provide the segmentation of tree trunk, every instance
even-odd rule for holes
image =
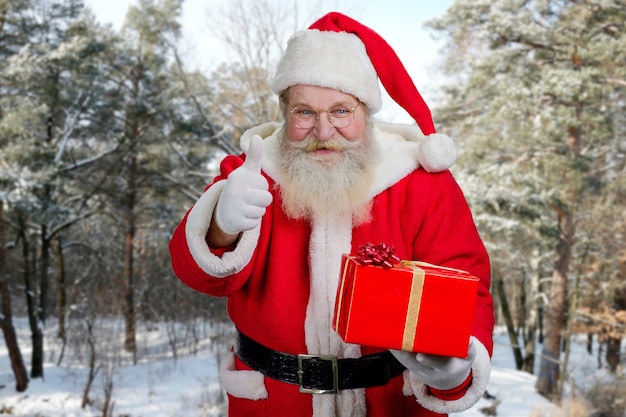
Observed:
[[[23,393],[27,388],[29,383],[27,372],[20,349],[12,319],[12,314],[11,301],[9,287],[3,276],[4,273],[3,268],[5,264],[4,241],[3,204],[0,200],[0,298],[2,305],[0,320],[0,327],[3,333],[16,383],[16,390]]]
[[[48,295],[49,281],[49,276],[48,278],[50,263],[50,241],[47,236],[48,230],[47,225],[43,224],[40,226],[41,240],[41,250],[40,269],[39,274],[40,278],[39,291],[39,320],[44,326],[47,318]]]
[[[24,284],[28,315],[31,334],[32,349],[31,358],[31,378],[39,378],[43,377],[43,332],[39,320],[39,315],[37,309],[37,292],[33,285],[34,278],[33,276],[36,269],[36,257],[30,246],[27,233],[27,226],[24,218],[20,215],[20,232],[22,243],[22,253],[24,264]]]
[[[606,360],[609,367],[610,371],[614,373],[616,372],[621,361],[621,354],[620,356],[621,348],[621,338],[611,337],[607,341]]]
[[[133,230],[126,230],[124,238],[124,307],[125,329],[125,349],[129,352],[135,352],[136,347],[135,338],[135,314],[133,288]]]
[[[61,342],[61,348],[57,362],[57,366],[60,366],[63,360],[67,342],[66,326],[67,308],[67,303],[65,277],[65,268],[61,236],[57,235],[53,242],[58,261],[57,278],[57,312],[58,322],[57,337]]]
[[[501,307],[502,312],[505,322],[509,339],[511,344],[516,365],[516,369],[521,370],[523,362],[522,355],[513,320],[509,307],[508,300],[505,293],[503,281],[501,277],[497,277],[494,282],[497,290],[497,294]]]
[[[529,293],[526,302],[522,307],[528,311],[524,328],[524,356],[523,360],[522,371],[532,374],[535,374],[535,365],[536,343],[539,326],[540,312],[542,301],[539,294],[540,282],[539,250],[534,250],[531,262],[531,266],[530,279],[529,283],[525,285]]]
[[[126,207],[125,229],[124,238],[124,267],[123,271],[124,295],[125,340],[125,349],[130,352],[135,356],[136,350],[135,322],[136,316],[134,302],[134,245],[134,239],[136,226],[135,222],[136,184],[137,158],[131,154],[129,164],[128,185]]]
[[[57,337],[65,342],[66,336],[65,320],[67,312],[67,299],[65,279],[65,269],[62,244],[60,235],[54,241],[55,249],[58,259],[57,282],[57,304],[58,326]]]
[[[551,400],[557,402],[561,401],[556,396],[558,392],[558,383],[560,375],[560,359],[562,339],[562,334],[565,324],[565,315],[568,271],[571,260],[575,229],[572,212],[558,209],[559,241],[557,247],[557,258],[552,277],[550,296],[545,318],[545,333],[538,378],[536,384],[537,391],[542,395]]]
[[[606,360],[610,370],[614,373],[616,372],[621,361],[621,349],[623,336],[621,335],[612,335],[608,338],[607,343]],[[616,313],[620,313],[626,311],[626,289],[620,289],[615,291],[613,299],[613,307]]]
[[[33,330],[32,337],[32,360],[31,377],[35,378],[44,376],[44,336],[43,331],[45,324],[47,313],[48,288],[49,288],[48,274],[50,259],[50,243],[46,236],[47,232],[47,225],[41,225],[41,253],[39,277],[39,300],[37,305],[35,327],[31,326]],[[33,257],[35,260],[36,256],[33,252]],[[35,267],[32,272],[36,271]]]
[[[535,359],[535,341],[537,334],[537,326],[536,321],[528,326],[526,333],[524,352],[523,363],[521,370],[530,374],[534,374]]]
[[[21,393],[27,390],[29,380],[27,372],[19,346],[16,333],[10,314],[11,307],[9,300],[10,296],[7,282],[0,278],[0,294],[3,300],[2,311],[3,317],[0,321],[0,327],[2,330],[9,355],[11,365],[16,382],[16,390]]]
[[[99,369],[96,365],[96,351],[94,342],[93,331],[93,325],[90,319],[86,320],[87,328],[87,332],[88,336],[86,342],[89,349],[89,368],[88,377],[83,392],[81,405],[81,409],[85,409],[91,402],[89,398],[91,388]]]
[[[572,300],[567,300],[569,304],[564,337],[564,356],[562,362],[562,370],[560,375],[556,394],[556,398],[560,401],[563,395],[566,378],[568,376],[569,360],[571,353],[571,337],[573,332],[574,324],[573,318],[578,307],[580,275],[576,273],[576,279],[574,289],[571,295]]]

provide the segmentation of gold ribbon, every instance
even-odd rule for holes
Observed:
[[[412,269],[413,271],[413,275],[410,293],[402,343],[402,351],[412,351],[417,331],[417,326],[423,292],[425,277],[425,271],[414,264],[409,262],[402,262],[402,264]]]
[[[337,307],[335,317],[335,324],[338,328],[342,313],[343,301],[343,295],[344,295],[347,278],[347,273],[351,259],[349,256],[344,259],[342,259],[343,265],[343,270],[340,282],[340,288],[338,292],[338,298],[336,301],[336,305]]]

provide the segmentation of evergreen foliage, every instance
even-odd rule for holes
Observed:
[[[431,26],[445,34],[449,40],[446,67],[449,77],[439,113],[442,122],[453,130],[464,151],[457,171],[490,249],[495,277],[506,281],[510,295],[525,294],[519,311],[544,309],[546,329],[538,389],[549,397],[558,396],[558,361],[566,319],[576,322],[579,331],[590,317],[581,320],[582,307],[590,310],[589,316],[611,312],[613,325],[609,326],[615,337],[624,337],[624,323],[615,299],[624,299],[624,264],[614,244],[623,245],[624,216],[623,181],[626,140],[624,136],[624,98],[626,75],[626,10],[621,0],[585,0],[581,1],[459,0],[441,18],[431,22]],[[517,321],[521,330],[537,325],[530,321]],[[572,298],[580,295],[580,309],[572,310]],[[525,288],[531,276],[538,285]]]

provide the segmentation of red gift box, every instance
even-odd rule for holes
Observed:
[[[413,261],[402,261],[393,265],[364,264],[354,256],[344,254],[342,260],[342,274],[338,288],[333,325],[338,334],[347,342],[389,349],[402,350],[447,356],[466,357],[479,279],[464,271]]]

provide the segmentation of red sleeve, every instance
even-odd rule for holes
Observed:
[[[175,274],[184,284],[197,291],[216,296],[225,296],[226,292],[226,280],[211,277],[207,274],[197,265],[190,252],[185,233],[185,229],[187,221],[188,213],[187,213],[175,230],[169,242],[169,248],[172,268]]]
[[[492,334],[494,323],[493,303],[490,291],[490,262],[488,254],[474,222],[472,214],[461,189],[449,171],[433,174],[428,174],[419,170],[419,175],[430,175],[432,181],[423,202],[426,212],[413,246],[418,259],[435,264],[464,270],[480,279],[471,334],[482,343],[491,356],[493,348]]]
[[[220,164],[220,173],[214,178],[213,183],[226,179],[231,172],[240,167],[244,163],[245,159],[245,154],[243,154],[238,156],[230,155],[224,158]]]

